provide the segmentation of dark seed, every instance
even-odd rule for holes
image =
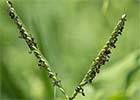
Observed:
[[[9,13],[9,16],[11,16],[11,19],[14,19],[15,15],[11,10]]]
[[[98,68],[96,68],[96,72],[99,73],[100,72]]]
[[[82,95],[85,96],[85,93],[82,92]]]
[[[106,50],[105,52],[104,50],[105,55],[107,55],[111,53],[111,51],[110,50]]]
[[[8,1],[7,2],[12,6],[12,2]]]
[[[117,33],[121,35],[122,34],[120,31]]]
[[[42,66],[39,62],[38,66]]]
[[[76,92],[80,92],[80,87],[78,85],[75,89]]]
[[[53,73],[49,72],[48,75],[49,78],[52,78],[54,76]]]
[[[121,27],[120,29],[121,33],[123,31],[123,27]]]

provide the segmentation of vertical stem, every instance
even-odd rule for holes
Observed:
[[[54,86],[54,100],[56,100],[57,88],[58,87]]]

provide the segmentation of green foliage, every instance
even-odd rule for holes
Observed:
[[[24,22],[26,27],[30,34],[31,32],[39,44],[39,48],[41,48],[41,52],[43,53],[50,63],[52,69],[57,72],[63,83],[66,90],[70,95],[73,91],[72,89],[79,83],[89,68],[92,58],[95,58],[97,53],[103,46],[115,25],[116,21],[122,13],[127,13],[128,17],[127,23],[125,27],[124,33],[117,44],[117,49],[113,50],[112,58],[109,63],[102,68],[101,72],[93,82],[93,84],[90,84],[85,87],[85,93],[88,94],[84,97],[80,95],[75,100],[126,100],[140,100],[140,89],[139,84],[140,70],[140,66],[138,58],[140,46],[139,34],[140,30],[139,27],[140,19],[138,11],[140,4],[140,0],[122,0],[121,3],[117,0],[50,0],[13,0],[16,9],[21,18]],[[52,85],[47,76],[46,71],[39,70],[37,66],[36,59],[32,56],[27,53],[28,49],[23,41],[17,38],[18,31],[16,30],[15,26],[11,21],[7,13],[8,10],[6,5],[5,0],[0,0],[0,70],[0,86],[1,92],[0,99],[22,99],[27,100],[31,99],[52,100],[53,98],[53,94]],[[58,100],[64,100],[62,95],[58,90],[57,97]]]

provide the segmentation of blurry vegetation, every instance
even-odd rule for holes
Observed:
[[[139,14],[140,6],[140,0],[72,0],[12,0],[17,11],[24,23],[29,32],[33,35],[38,43],[42,53],[43,53],[48,60],[53,70],[58,73],[58,75],[61,79],[64,86],[68,94],[70,95],[75,87],[81,80],[88,69],[91,62],[96,56],[98,52],[102,47],[108,38],[120,16],[125,12],[128,16],[125,28],[123,34],[119,39],[119,41],[117,44],[117,48],[112,51],[110,62],[105,65],[102,69],[100,75],[99,73],[93,82],[93,84],[86,85],[85,90],[86,95],[85,97],[78,95],[75,100],[140,100],[140,79],[140,27],[140,12]],[[38,68],[36,60],[33,55],[28,54],[28,49],[25,43],[20,39],[19,40],[16,27],[9,17],[7,13],[7,6],[4,0],[0,0],[0,100],[20,99],[29,100],[53,100],[53,87],[51,83],[48,79],[45,71]],[[57,91],[57,100],[64,100],[63,95]]]

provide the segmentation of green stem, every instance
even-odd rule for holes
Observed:
[[[115,45],[118,39],[116,38],[123,33],[122,32],[122,31],[124,27],[126,19],[126,15],[124,15],[126,14],[122,15],[121,19],[120,19],[111,35],[103,48],[99,53],[96,58],[92,63],[89,70],[88,71],[85,75],[83,79],[75,89],[71,97],[69,97],[69,100],[73,100],[77,95],[79,93],[80,93],[84,96],[85,96],[83,86],[85,86],[87,84],[92,82],[95,77],[97,73],[99,73],[101,66],[105,64],[107,62],[108,62],[110,57],[109,54],[111,54],[111,50],[112,48],[116,48],[116,45]]]
[[[56,73],[52,72],[51,68],[50,70],[50,65],[49,65],[47,60],[45,58],[41,53],[38,47],[36,41],[35,43],[34,38],[29,35],[29,33],[28,33],[23,25],[23,24],[19,18],[19,17],[13,7],[12,3],[9,1],[7,1],[7,3],[9,7],[9,15],[13,21],[14,21],[17,26],[17,27],[19,30],[20,38],[23,38],[30,49],[32,53],[33,51],[34,55],[38,61],[38,66],[40,66],[40,68],[43,68],[48,71],[48,76],[51,80],[52,79],[54,85],[57,86],[64,95],[67,99],[68,97],[64,89],[61,84],[61,82],[57,77]]]

